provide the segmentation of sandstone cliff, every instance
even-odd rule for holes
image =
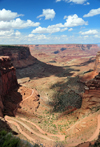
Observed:
[[[82,105],[80,111],[81,114],[87,114],[93,112],[94,112],[100,109],[100,73],[92,79],[86,82],[85,85],[86,85],[85,87],[85,91],[82,97]]]
[[[28,47],[20,46],[0,46],[0,56],[10,56],[11,59],[15,68],[21,68],[26,67],[33,64],[35,62],[36,58],[32,57],[31,55]]]
[[[0,59],[0,116],[3,117],[5,115],[15,116],[17,112],[18,108],[21,113],[22,109],[20,109],[24,107],[24,106],[28,108],[26,109],[29,109],[28,113],[32,113],[32,112],[36,111],[39,106],[40,102],[39,101],[39,95],[37,91],[28,88],[22,87],[17,83],[16,72],[14,67],[11,61],[10,57],[6,56],[1,56]],[[26,113],[25,111],[24,113]]]
[[[99,51],[96,56],[95,64],[94,69],[98,74],[100,71],[100,51]]]
[[[98,48],[98,45],[94,44],[49,44],[47,45],[25,45],[23,46],[27,46],[31,48],[38,48],[36,49],[41,48],[66,48],[69,49],[67,48],[71,49],[78,48],[84,50],[88,50],[94,48]]]
[[[16,76],[15,69],[13,66],[12,62],[11,64],[11,59],[7,56],[1,56],[0,59],[0,116],[3,116],[3,113],[2,112],[4,108],[3,101],[4,103],[4,96],[6,95],[12,90],[18,86],[17,80]]]

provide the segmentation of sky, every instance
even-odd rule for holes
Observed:
[[[92,43],[93,44],[100,43],[100,0],[0,0],[0,44],[73,44],[71,43],[80,44],[88,44]]]

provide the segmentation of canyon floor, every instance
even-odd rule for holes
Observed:
[[[83,115],[82,117],[78,118],[76,114],[72,111],[78,111],[81,107],[82,102],[81,95],[84,91],[84,83],[80,82],[79,77],[85,74],[94,70],[95,53],[85,53],[82,57],[82,53],[76,56],[72,56],[72,51],[70,54],[71,58],[66,59],[66,53],[63,57],[58,54],[52,54],[52,52],[45,52],[42,50],[35,50],[31,48],[31,54],[35,57],[41,62],[34,66],[34,72],[32,76],[28,77],[24,76],[20,78],[18,76],[18,83],[23,87],[20,87],[19,92],[21,92],[22,96],[21,108],[19,108],[17,112],[16,117],[11,117],[5,116],[5,120],[9,123],[11,128],[16,132],[17,132],[19,137],[23,139],[27,140],[32,143],[36,143],[44,147],[66,147],[77,146],[77,145],[88,141],[92,141],[92,144],[98,138],[100,126],[98,125],[100,121],[99,114],[100,114],[100,110],[87,115]],[[33,99],[32,98],[34,94],[37,95],[40,95],[39,101],[36,100],[35,106],[32,108],[32,103]],[[40,102],[39,107],[37,106]],[[84,147],[86,147],[86,143],[85,145]],[[31,68],[33,67],[28,67]],[[26,88],[31,88],[29,89]],[[38,90],[38,94],[37,93]]]

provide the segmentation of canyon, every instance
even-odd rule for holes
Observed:
[[[62,146],[66,147],[71,146],[76,146],[79,144],[86,142],[84,145],[88,144],[88,146],[96,143],[91,141],[97,139],[98,133],[98,129],[96,135],[93,134],[98,126],[99,115],[100,111],[100,72],[99,62],[100,56],[100,49],[97,45],[93,44],[86,45],[78,44],[66,44],[64,45],[28,45],[6,46],[1,46],[0,49],[0,114],[2,118],[4,116],[6,120],[12,129],[18,133],[18,137],[22,133],[22,139],[28,139],[31,143],[33,142],[46,147],[51,147]],[[92,139],[90,137],[94,135],[95,137]],[[12,116],[14,117],[7,117]]]

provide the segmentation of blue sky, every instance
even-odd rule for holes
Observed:
[[[91,43],[100,43],[100,0],[0,0],[0,44],[59,44],[76,43],[80,43],[84,44]]]

